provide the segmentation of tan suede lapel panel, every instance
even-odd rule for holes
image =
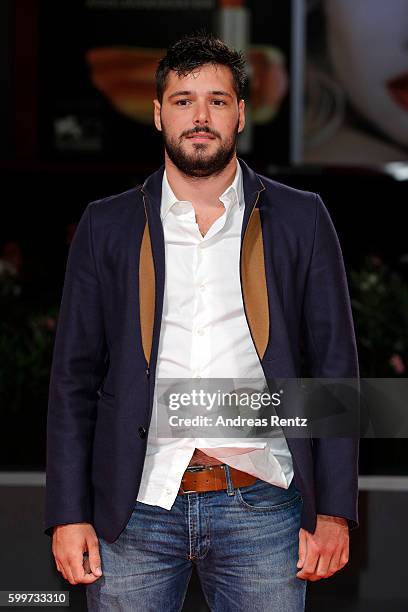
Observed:
[[[242,292],[249,326],[253,337],[254,343],[261,359],[263,358],[269,339],[269,319],[268,294],[266,280],[264,254],[260,213],[259,208],[254,208],[250,217],[248,223],[245,233],[242,250],[241,270],[242,274]]]
[[[139,290],[140,312],[140,321],[143,350],[147,363],[150,364],[150,360],[153,337],[153,333],[155,309],[155,276],[154,265],[150,235],[148,223],[146,222],[141,244],[139,266]]]

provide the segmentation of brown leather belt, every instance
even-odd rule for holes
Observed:
[[[208,466],[203,465],[191,466],[184,472],[178,494],[184,494],[194,492],[201,492],[227,489],[227,483],[224,464],[219,464]],[[232,482],[235,487],[247,486],[253,484],[258,478],[245,472],[241,471],[229,466],[229,470]]]

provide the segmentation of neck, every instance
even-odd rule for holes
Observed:
[[[190,177],[181,172],[173,163],[165,151],[165,168],[169,184],[175,195],[180,200],[186,200],[192,202],[195,206],[206,207],[220,206],[219,198],[222,194],[233,181],[235,177],[237,166],[237,160],[236,153],[220,173],[206,177]]]

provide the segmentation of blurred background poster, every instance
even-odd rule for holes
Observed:
[[[290,1],[236,0],[88,0],[51,2],[47,0],[39,0],[39,131],[39,152],[42,159],[75,158],[110,161],[139,161],[157,163],[162,147],[161,134],[154,129],[152,100],[156,97],[154,78],[155,69],[167,46],[186,33],[205,28],[245,54],[248,63],[247,124],[244,133],[239,138],[239,152],[250,157],[257,151],[257,158],[285,165],[292,159],[295,136],[291,132],[294,104],[301,105],[301,99],[291,100],[290,77],[295,59],[292,55],[293,16]]]
[[[408,161],[408,2],[403,0],[310,0],[307,4],[307,48],[305,78],[304,159],[305,163],[326,164],[382,165],[388,162]]]

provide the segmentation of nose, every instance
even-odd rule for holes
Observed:
[[[193,120],[195,125],[204,125],[208,124],[209,118],[208,108],[205,102],[203,101],[197,103]]]

